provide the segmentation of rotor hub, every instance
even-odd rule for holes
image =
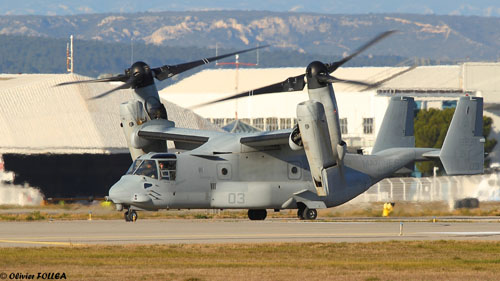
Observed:
[[[150,67],[145,63],[141,61],[138,61],[133,64],[126,72],[127,75],[131,78],[133,78],[132,84],[132,88],[141,88],[147,86],[148,86],[154,83],[154,80],[153,73]]]
[[[325,87],[328,84],[318,80],[316,76],[319,74],[328,74],[328,72],[327,68],[324,63],[323,63],[319,61],[313,61],[307,66],[306,71],[306,75],[308,84],[308,88],[313,89]]]

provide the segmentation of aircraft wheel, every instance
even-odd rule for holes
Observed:
[[[304,219],[309,220],[315,220],[317,217],[317,213],[316,209],[310,209],[306,207],[303,212],[303,215]]]
[[[300,220],[304,220],[304,209],[299,208],[297,211],[297,216]]]
[[[249,209],[248,212],[248,218],[251,220],[265,220],[265,219],[267,216],[267,211],[264,209],[259,209],[255,210]]]
[[[135,210],[132,210],[129,216],[130,216],[130,221],[135,222],[138,218],[138,216]]]
[[[130,220],[129,213],[128,209],[124,214],[124,218],[126,222],[129,222]]]

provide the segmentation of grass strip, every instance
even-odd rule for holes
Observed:
[[[68,280],[254,280],[262,281],[269,280],[454,280],[498,280],[500,269],[500,242],[438,241],[392,241],[388,242],[358,243],[273,243],[251,244],[183,244],[161,245],[91,246],[25,248],[0,248],[0,271],[8,273],[15,272],[35,274],[39,272],[65,272]]]

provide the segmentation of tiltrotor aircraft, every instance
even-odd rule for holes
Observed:
[[[298,218],[310,220],[317,218],[317,209],[327,208],[340,205],[354,198],[376,183],[415,161],[440,158],[448,175],[483,173],[484,139],[482,135],[482,98],[465,96],[460,98],[442,148],[414,148],[413,122],[414,102],[412,98],[399,96],[391,98],[371,155],[349,154],[340,132],[338,109],[332,84],[337,82],[350,83],[372,87],[376,85],[355,81],[339,79],[329,75],[339,67],[369,47],[393,32],[381,33],[351,55],[339,61],[326,64],[316,61],[307,66],[305,74],[289,78],[282,82],[254,90],[253,95],[281,92],[300,91],[307,85],[310,100],[297,104],[297,126],[290,130],[240,134],[179,128],[168,119],[166,110],[160,102],[153,78],[162,80],[178,73],[186,68],[181,66],[167,66],[151,69],[145,63],[137,62],[123,75],[105,79],[90,81],[122,81],[126,83],[116,89],[133,87],[136,98],[120,105],[121,124],[134,162],[128,171],[109,191],[108,199],[114,202],[119,211],[125,209],[125,221],[137,220],[137,210],[181,209],[248,209],[248,217],[252,220],[265,220],[267,213],[266,209],[297,209]],[[176,149],[185,150],[180,153],[168,153],[166,143],[167,139],[174,142]],[[214,102],[247,96],[247,92]],[[215,60],[211,58],[198,61],[198,65]]]

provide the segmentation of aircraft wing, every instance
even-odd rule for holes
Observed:
[[[270,146],[275,145],[279,145],[288,144],[288,140],[292,130],[289,129],[287,130],[271,131],[240,137],[240,143],[246,145],[254,147]]]
[[[198,146],[204,144],[211,138],[219,137],[225,135],[231,135],[237,137],[237,134],[233,134],[225,132],[209,131],[193,129],[173,127],[167,123],[155,120],[153,121],[149,121],[147,126],[142,127],[138,132],[138,136],[150,139],[174,141],[176,144],[176,148],[179,144],[184,148],[189,149],[193,149],[193,145]],[[273,131],[248,134],[241,134],[240,141],[241,144],[253,147],[264,147],[278,145],[288,144],[288,139],[292,129],[287,130]]]
[[[139,136],[149,139],[166,140],[177,142],[186,143],[198,144],[200,145],[208,141],[212,137],[220,136],[228,133],[222,132],[201,130],[184,128],[171,127],[159,122],[156,124],[150,121],[150,125],[141,128],[138,133]]]

